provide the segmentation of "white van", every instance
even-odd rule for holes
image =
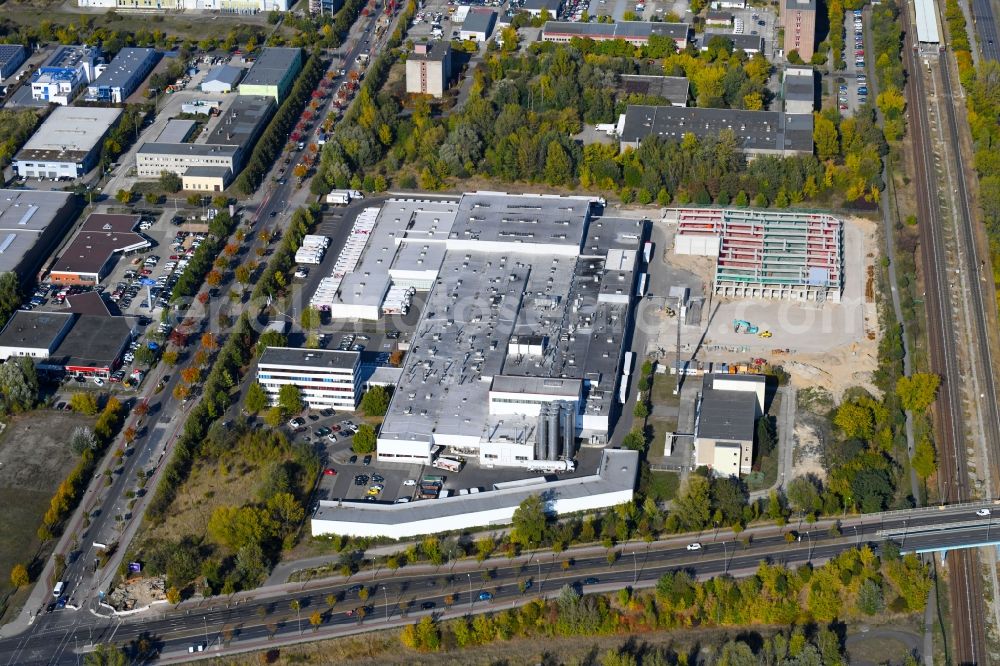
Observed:
[[[53,597],[60,597],[65,588],[65,583],[62,581],[60,581],[55,584],[53,591]]]

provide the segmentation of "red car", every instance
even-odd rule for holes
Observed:
[[[335,469],[331,468],[327,468],[323,471],[325,475],[336,475],[337,473]]]

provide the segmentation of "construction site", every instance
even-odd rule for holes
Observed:
[[[826,213],[745,209],[680,208],[666,210],[663,221],[666,272],[649,296],[656,310],[668,323],[649,336],[669,366],[679,362],[686,373],[754,371],[767,365],[780,365],[804,385],[823,385],[836,395],[849,386],[866,383],[876,364],[878,321],[874,290],[874,268],[878,253],[874,224],[862,219],[842,220]]]

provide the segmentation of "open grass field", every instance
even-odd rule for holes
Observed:
[[[651,401],[654,405],[677,406],[679,403],[679,398],[673,394],[674,389],[676,385],[676,380],[674,376],[665,373],[661,374],[654,373],[651,391]]]
[[[30,588],[23,588],[16,593],[10,583],[10,572],[15,564],[22,563],[29,567],[33,582],[48,552],[42,549],[36,533],[54,492],[76,463],[77,458],[68,447],[69,436],[77,426],[92,426],[95,419],[71,412],[41,409],[12,419],[0,436],[0,504],[5,508],[0,514],[0,595],[0,622],[8,621],[11,613],[19,609]]]

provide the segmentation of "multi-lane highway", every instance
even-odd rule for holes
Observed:
[[[998,41],[997,25],[994,16],[991,0],[971,0],[971,9],[973,20],[973,27],[979,38],[979,45],[984,59],[996,61],[1000,59],[1000,45]]]
[[[127,644],[144,636],[161,656],[185,656],[190,645],[207,644],[207,655],[217,654],[225,642],[227,649],[244,649],[313,637],[327,637],[366,628],[373,630],[391,621],[426,613],[453,615],[501,608],[543,595],[555,595],[564,584],[581,585],[584,591],[610,591],[626,585],[651,586],[663,573],[683,568],[701,577],[727,573],[738,576],[752,573],[762,560],[794,566],[809,561],[818,564],[846,549],[865,543],[877,548],[889,538],[907,552],[954,548],[1000,541],[1000,509],[991,519],[975,515],[985,505],[966,505],[946,508],[935,507],[844,519],[840,535],[831,534],[829,521],[799,527],[797,540],[787,543],[783,529],[772,527],[754,528],[748,547],[725,531],[677,537],[655,543],[635,542],[619,546],[620,559],[610,567],[602,547],[583,548],[556,555],[547,551],[514,559],[494,558],[480,564],[472,558],[438,567],[422,566],[399,570],[366,570],[348,579],[338,577],[306,584],[283,585],[113,620],[81,611],[60,610],[40,617],[27,633],[0,642],[0,665],[73,663],[92,644],[104,642]],[[315,635],[307,618],[318,609],[325,621]],[[360,601],[356,586],[364,586],[371,595],[366,602]],[[346,613],[367,605],[367,618]],[[695,540],[703,544],[701,551],[688,551],[686,546]],[[480,601],[482,591],[494,595],[491,601]],[[565,571],[562,562],[573,557],[574,565]],[[300,602],[299,614],[292,611],[292,600]],[[332,594],[337,601],[331,608],[326,599]],[[956,553],[950,553],[947,566],[952,566]],[[484,581],[483,570],[491,571],[490,580]],[[523,595],[519,583],[531,584]],[[596,577],[597,583],[582,583]]]

